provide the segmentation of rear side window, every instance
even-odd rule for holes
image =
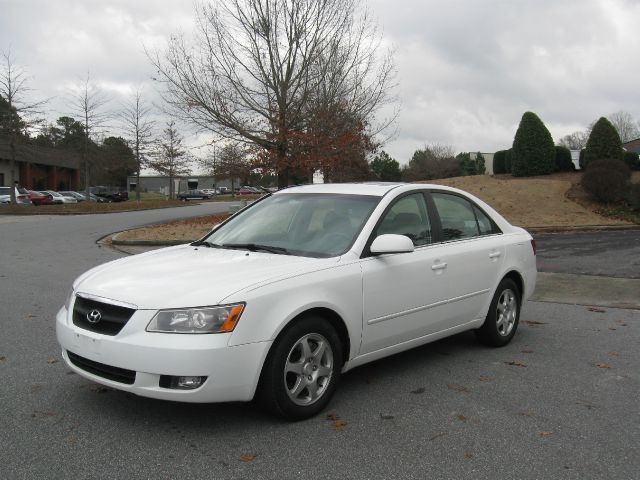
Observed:
[[[448,241],[498,233],[501,233],[494,222],[481,210],[471,202],[461,197],[456,195],[437,192],[433,192],[432,197],[440,218],[443,232],[443,241]]]

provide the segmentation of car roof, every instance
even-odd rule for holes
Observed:
[[[346,194],[360,195],[383,196],[392,190],[397,189],[404,191],[423,189],[431,189],[446,190],[454,192],[461,192],[460,190],[446,186],[431,184],[422,184],[395,182],[365,182],[363,183],[340,183],[307,185],[290,187],[279,191],[275,193],[323,193]]]

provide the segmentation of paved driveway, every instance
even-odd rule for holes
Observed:
[[[632,310],[589,311],[586,307],[530,302],[524,309],[519,333],[508,347],[490,350],[477,345],[469,332],[365,366],[346,374],[330,410],[334,417],[321,416],[291,425],[265,416],[251,404],[189,405],[147,399],[103,388],[68,372],[61,360],[55,337],[54,316],[75,276],[96,264],[119,257],[120,253],[96,246],[95,240],[112,231],[184,215],[188,210],[178,209],[98,216],[39,218],[0,218],[0,327],[0,479],[62,478],[452,478],[636,478],[640,467],[640,362],[636,351],[640,340],[640,312]],[[188,206],[198,214],[205,214],[203,206]],[[347,424],[334,423],[338,417]]]

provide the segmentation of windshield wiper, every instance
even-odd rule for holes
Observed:
[[[217,244],[211,243],[205,240],[200,240],[190,243],[190,246],[202,246],[210,248],[221,248],[221,246]]]
[[[246,249],[250,251],[264,251],[272,253],[281,254],[289,254],[289,252],[286,248],[274,246],[266,245],[251,243],[229,243],[220,245],[222,248],[239,249]]]

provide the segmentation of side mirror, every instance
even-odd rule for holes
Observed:
[[[370,252],[375,255],[397,253],[406,253],[414,251],[414,246],[412,241],[407,236],[394,234],[384,234],[375,238],[370,247]]]

